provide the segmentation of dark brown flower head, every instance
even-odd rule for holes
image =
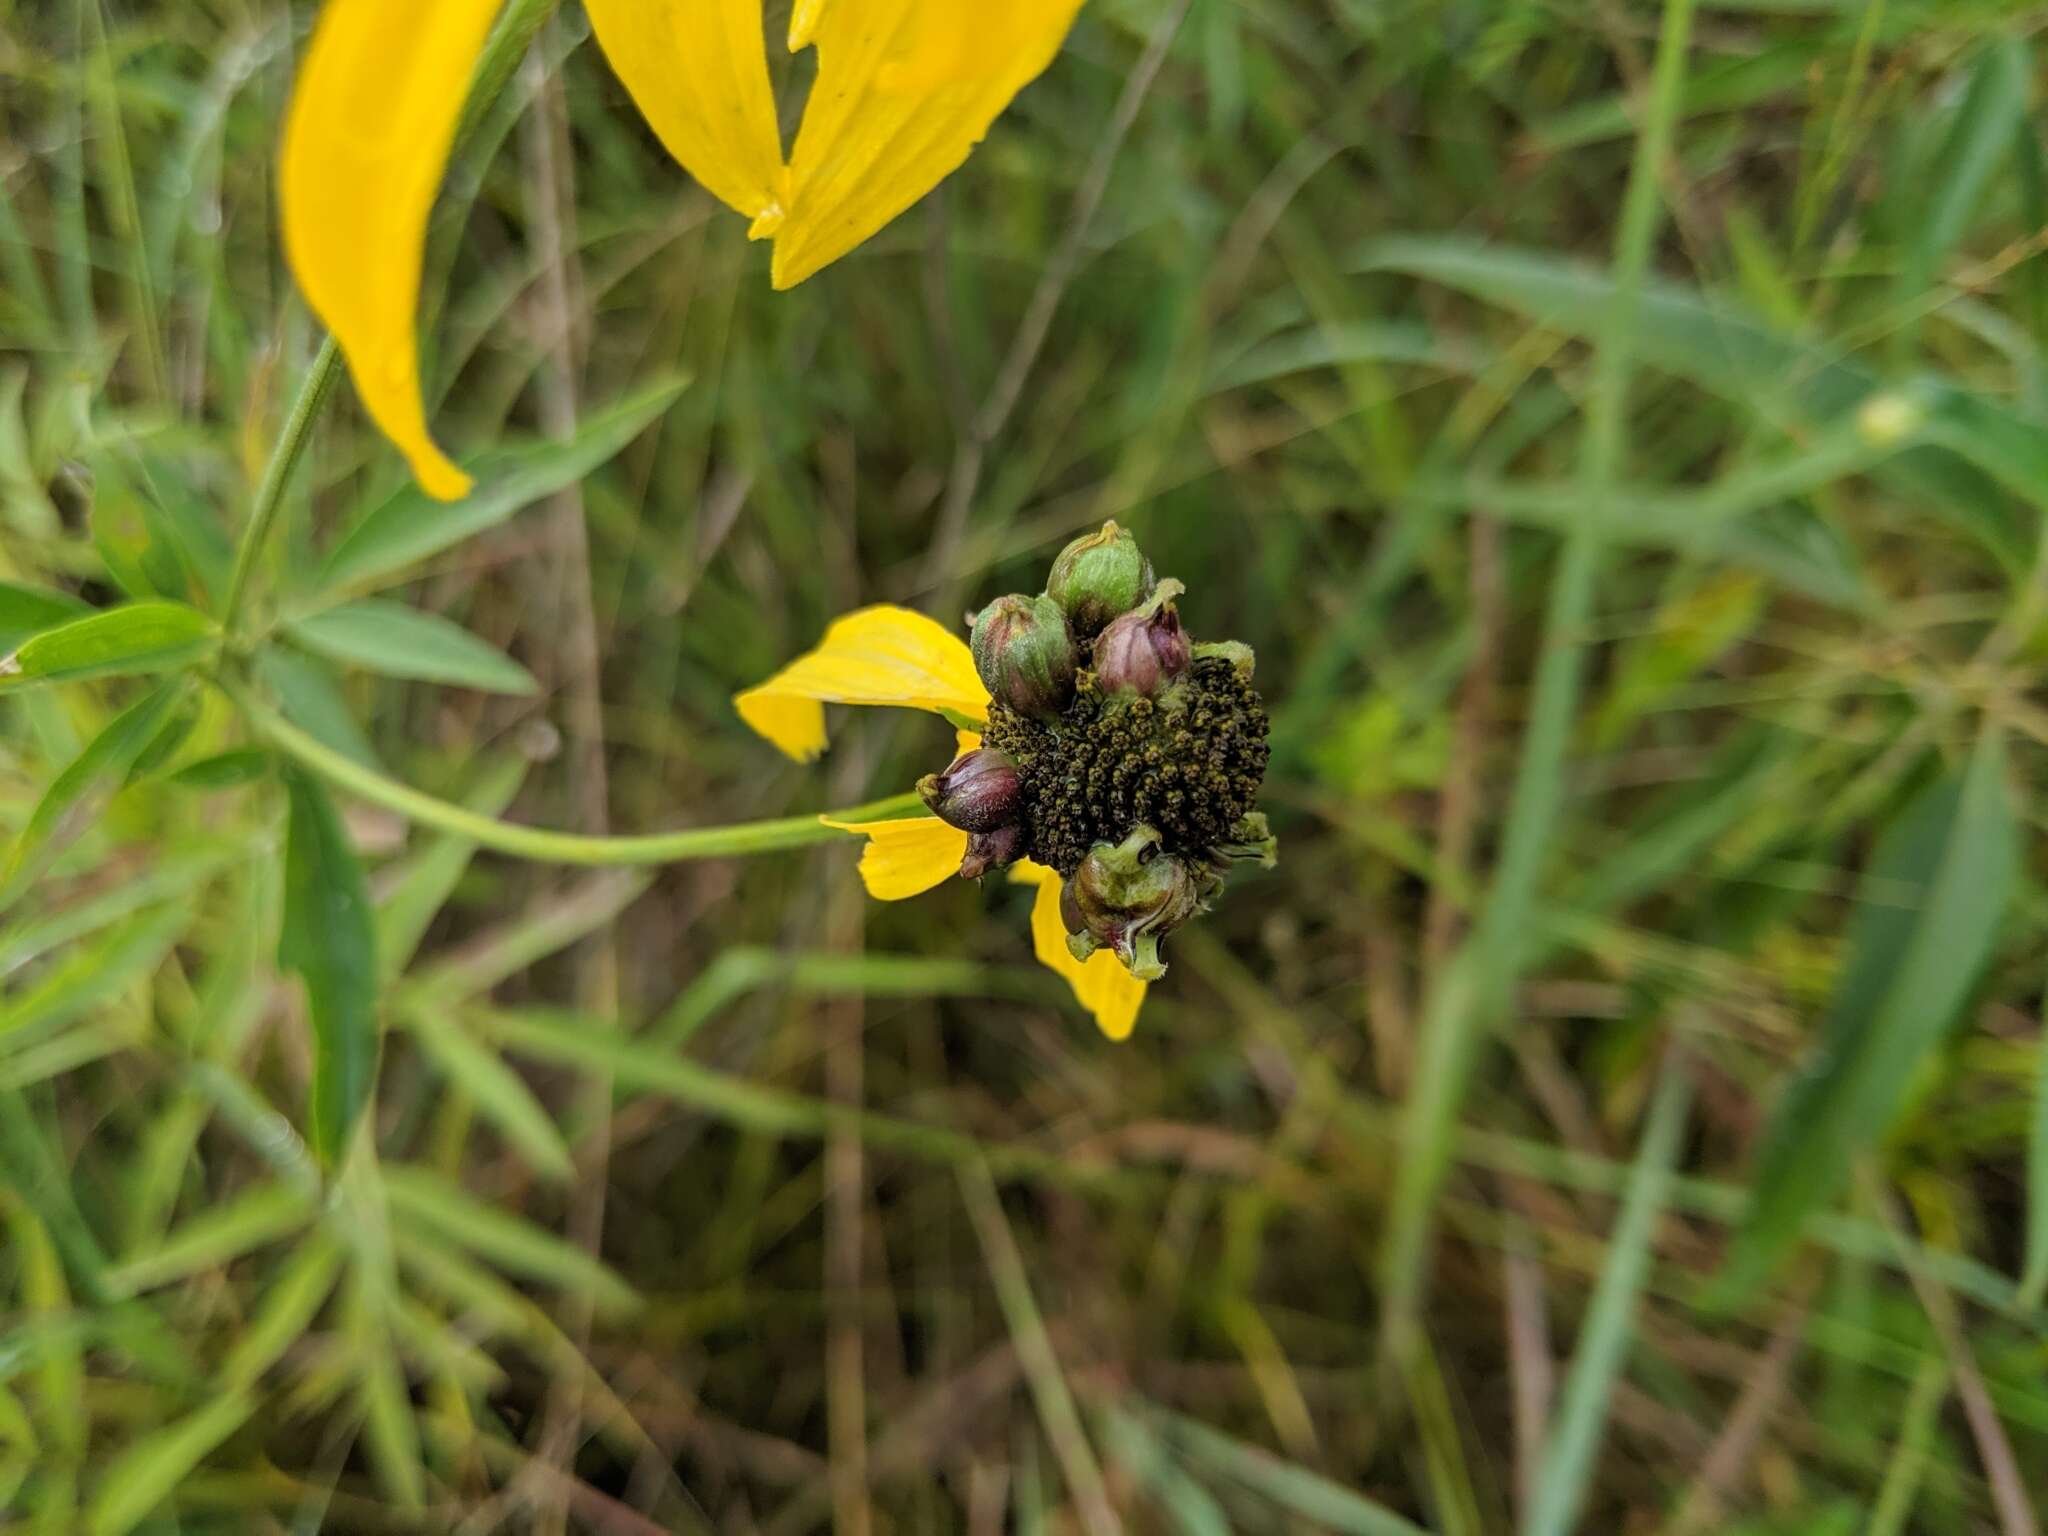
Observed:
[[[1253,683],[1254,654],[1238,641],[1197,642],[1185,631],[1176,603],[1185,593],[1180,581],[1156,581],[1132,537],[1112,524],[1063,550],[1048,594],[997,598],[974,618],[972,648],[978,673],[992,695],[983,745],[918,786],[938,816],[971,834],[960,874],[973,880],[1026,856],[1063,877],[1060,912],[1076,956],[1107,948],[1141,980],[1164,974],[1159,942],[1219,894],[1231,867],[1244,860],[1271,866],[1277,846],[1255,804],[1268,763],[1267,715]]]

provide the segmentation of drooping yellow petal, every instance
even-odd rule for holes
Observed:
[[[1051,64],[1083,0],[798,0],[791,22],[790,47],[817,46],[818,72],[792,154],[787,218],[776,232],[772,276],[776,288],[792,287],[871,236],[959,167],[1017,93]]]
[[[883,604],[849,613],[831,624],[819,646],[756,687],[736,695],[735,704],[743,720],[799,762],[814,759],[826,745],[823,703],[914,707],[984,722],[989,698],[976,673],[968,646],[942,624],[909,610]]]
[[[868,837],[860,862],[860,874],[869,894],[879,900],[894,901],[921,894],[957,874],[967,846],[968,834],[932,817],[860,823],[848,823],[820,817],[827,826]]]
[[[761,234],[771,232],[781,213],[784,167],[766,56],[761,0],[586,0],[586,9],[607,59],[668,151],[717,198],[758,221]]]
[[[365,408],[381,430],[406,456],[421,486],[436,498],[455,499],[466,493],[471,482],[436,446],[427,428],[418,377],[416,325],[425,231],[477,60],[501,0],[327,0],[298,75],[284,133],[280,193],[286,253],[306,300],[340,344]]]
[[[1092,1014],[1103,1033],[1111,1040],[1121,1041],[1130,1036],[1149,984],[1134,978],[1112,952],[1099,949],[1084,962],[1075,960],[1068,948],[1066,929],[1058,908],[1062,881],[1056,871],[1024,859],[1012,868],[1014,881],[1037,886],[1031,920],[1035,954],[1040,962],[1067,980],[1079,1002]]]

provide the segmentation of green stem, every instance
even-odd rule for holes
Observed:
[[[1615,292],[1601,328],[1587,406],[1580,469],[1586,497],[1552,577],[1522,751],[1491,896],[1469,942],[1445,971],[1432,995],[1407,1112],[1404,1155],[1392,1201],[1381,1269],[1387,1344],[1399,1356],[1415,1337],[1435,1201],[1450,1159],[1460,1108],[1489,1029],[1507,1009],[1537,926],[1536,896],[1564,799],[1565,765],[1579,698],[1585,644],[1621,455],[1638,304],[1661,207],[1659,188],[1682,95],[1694,0],[1666,0],[1646,117],[1638,139],[1615,243]]]
[[[337,342],[328,334],[298,392],[266,470],[239,545],[222,610],[223,626],[232,637],[235,633],[254,568],[268,542],[290,480],[306,445],[312,424],[343,370]],[[476,66],[451,155],[459,152],[473,134],[523,58],[535,34],[554,9],[557,0],[515,0],[498,19]]]
[[[591,836],[565,833],[504,822],[429,795],[379,773],[330,748],[292,724],[241,686],[225,681],[221,684],[257,732],[269,743],[339,789],[417,823],[431,826],[512,856],[560,864],[590,866],[640,866],[786,850],[831,841],[847,834],[825,825],[818,814],[635,836]],[[928,814],[916,794],[904,794],[856,807],[823,813],[838,821],[860,822]]]
[[[304,453],[313,423],[341,374],[343,359],[332,335],[326,337],[299,389],[260,484],[248,523],[243,530],[222,609],[223,628],[232,636],[237,632],[252,573],[275,523],[292,475]]]

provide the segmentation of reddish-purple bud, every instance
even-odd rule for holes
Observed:
[[[1185,590],[1180,582],[1170,579],[1160,582],[1152,599],[1137,609],[1112,621],[1096,641],[1093,660],[1099,689],[1106,693],[1132,693],[1151,698],[1189,671],[1192,663],[1192,648],[1171,600]]]
[[[1021,824],[1013,824],[988,832],[976,832],[969,835],[967,849],[960,868],[960,875],[962,879],[979,880],[991,870],[1004,868],[1015,862],[1025,851],[1026,830]]]
[[[1021,804],[1022,782],[1015,764],[1006,754],[994,748],[979,748],[961,755],[943,773],[925,776],[917,785],[918,793],[932,812],[951,826],[973,833],[992,832],[1015,821]]]

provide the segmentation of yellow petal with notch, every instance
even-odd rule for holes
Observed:
[[[761,0],[586,0],[586,8],[603,52],[663,144],[687,171],[723,202],[772,229],[781,212],[784,173],[779,132],[768,71]]]
[[[366,411],[408,460],[423,489],[449,501],[465,495],[471,482],[437,447],[427,427],[418,376],[416,326],[425,232],[475,66],[501,0],[327,0],[298,75],[285,128],[279,181],[286,254],[307,301],[340,344]]]
[[[961,165],[1001,112],[1055,57],[1081,5],[1078,0],[800,0],[791,19],[790,47],[816,46],[819,66],[791,159],[787,217],[776,233],[771,279],[778,289],[795,285],[873,235]]]
[[[935,620],[899,607],[881,605],[851,612],[831,624],[819,646],[763,683],[736,696],[735,705],[747,724],[798,761],[812,761],[826,746],[824,703],[909,707],[951,713],[971,721],[985,721],[989,696],[977,676],[967,644]]]
[[[1084,962],[1075,960],[1067,945],[1067,930],[1058,910],[1062,881],[1057,872],[1025,859],[1012,868],[1012,880],[1037,886],[1031,919],[1035,955],[1041,963],[1067,980],[1080,1004],[1092,1014],[1103,1033],[1114,1042],[1130,1036],[1149,984],[1134,978],[1112,952],[1099,949]]]
[[[848,824],[821,816],[826,825],[868,838],[858,869],[869,894],[879,900],[894,901],[921,894],[957,874],[967,846],[968,834],[932,817]]]

